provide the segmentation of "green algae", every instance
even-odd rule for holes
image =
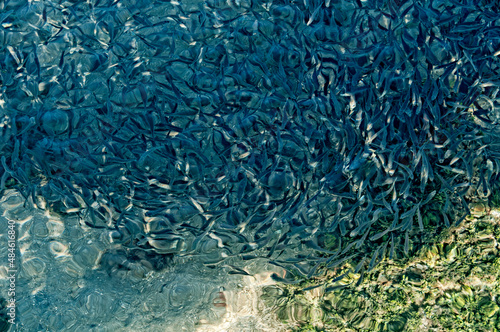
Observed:
[[[355,284],[361,274],[349,273],[345,278],[330,286],[328,293],[325,286],[303,291],[304,287],[310,287],[321,282],[332,280],[334,276],[353,268],[351,263],[346,263],[343,267],[315,280],[304,282],[299,285],[274,286],[274,294],[280,296],[286,295],[286,300],[280,301],[275,309],[279,320],[290,325],[290,331],[460,331],[500,331],[500,257],[497,240],[500,236],[500,211],[482,201],[471,204],[471,215],[459,226],[446,229],[421,245],[410,257],[391,260],[385,259],[370,272],[366,273],[360,286]]]

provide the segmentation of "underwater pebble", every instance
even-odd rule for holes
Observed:
[[[91,268],[95,265],[97,260],[99,256],[99,250],[93,246],[91,245],[83,245],[77,249],[73,255],[73,259],[76,260],[74,261],[84,268]]]
[[[32,258],[22,262],[22,276],[29,279],[37,277],[42,277],[44,273],[46,266],[45,262],[41,259],[41,258],[36,257]]]
[[[10,220],[15,221],[19,223],[25,223],[29,221],[33,218],[32,213],[33,215],[33,211],[31,209],[21,206],[15,207],[17,208],[7,210],[6,214],[5,212],[5,217]]]
[[[68,245],[62,243],[57,241],[52,241],[49,246],[50,251],[56,258],[69,256],[69,250]]]
[[[107,316],[112,314],[116,302],[107,294],[101,293],[103,292],[94,291],[89,294],[82,294],[80,301],[83,301],[84,305],[84,309],[89,317],[89,318],[98,320],[103,319]]]
[[[63,260],[62,259],[61,264],[63,264],[63,271],[69,276],[75,278],[83,276],[84,272],[85,272],[84,268],[83,268],[71,258],[67,258]]]
[[[65,227],[64,223],[60,220],[53,219],[49,219],[46,224],[47,229],[48,231],[48,235],[55,238],[60,236],[63,232],[65,228]]]
[[[169,306],[172,309],[179,309],[186,306],[189,306],[196,296],[200,299],[202,299],[204,295],[203,293],[198,293],[194,287],[188,284],[174,284],[170,285],[165,289],[167,293]]]
[[[24,203],[24,201],[23,197],[19,194],[12,190],[5,193],[0,202],[2,209],[7,210],[7,211],[18,207]]]
[[[30,230],[31,234],[35,236],[35,237],[44,238],[48,236],[49,232],[49,231],[46,224],[44,220],[38,220],[31,226]]]
[[[163,292],[156,292],[147,298],[146,303],[145,301],[146,310],[150,311],[153,313],[160,313],[163,311],[168,310],[168,294],[162,291]]]

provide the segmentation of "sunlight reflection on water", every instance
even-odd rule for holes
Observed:
[[[18,297],[18,331],[50,330],[55,331],[174,331],[279,331],[283,328],[269,308],[265,307],[260,298],[263,287],[276,284],[270,277],[271,272],[282,273],[275,267],[266,269],[255,263],[250,264],[248,269],[262,272],[252,277],[227,274],[222,268],[210,269],[204,266],[199,258],[176,258],[169,261],[169,266],[156,272],[149,263],[139,261],[138,255],[127,257],[121,254],[117,245],[110,242],[104,232],[86,227],[83,232],[78,218],[64,218],[24,207],[16,192],[9,190],[0,202],[0,208],[4,211],[2,220],[17,220],[18,246],[22,254],[18,258],[19,272],[17,276]],[[0,294],[5,297],[7,281],[6,265],[1,267],[0,280]],[[6,236],[1,236],[0,242],[6,243]],[[112,264],[107,268],[102,264]]]

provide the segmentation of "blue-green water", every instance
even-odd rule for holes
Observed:
[[[212,329],[286,330],[285,325],[320,329],[325,319],[322,307],[337,306],[337,291],[363,286],[363,278],[388,261],[401,264],[429,248],[441,233],[470,221],[471,202],[495,203],[500,171],[498,87],[499,24],[497,3],[485,1],[182,1],[5,1],[0,4],[0,188],[4,206],[3,226],[6,264],[18,264],[16,297],[3,293],[7,301],[15,299],[19,330],[181,330]],[[411,314],[407,310],[388,324],[354,314],[343,323],[346,329],[385,330],[406,328]],[[308,298],[281,311],[270,308],[304,288]],[[10,271],[6,267],[2,276],[8,294]],[[330,291],[335,294],[325,301],[317,299]],[[259,305],[263,292],[270,306]],[[14,220],[18,232],[10,239]]]

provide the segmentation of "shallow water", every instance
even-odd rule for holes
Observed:
[[[272,315],[261,312],[263,306],[259,297],[263,286],[275,284],[268,276],[272,269],[259,268],[260,273],[253,277],[230,275],[221,268],[209,269],[197,258],[174,258],[162,271],[154,271],[147,262],[133,261],[126,263],[128,268],[110,269],[103,266],[103,255],[112,256],[123,263],[126,258],[115,251],[118,245],[111,243],[107,233],[80,225],[78,218],[62,218],[23,206],[22,196],[10,190],[3,198],[0,206],[2,213],[0,226],[5,227],[8,220],[16,220],[18,227],[18,246],[20,255],[16,258],[18,266],[17,285],[17,326],[12,331],[220,331],[280,331],[280,325]],[[7,265],[5,261],[0,268],[0,295],[7,299]],[[7,238],[3,235],[0,239],[0,247],[6,247]],[[0,229],[2,234],[6,234],[6,229]]]

